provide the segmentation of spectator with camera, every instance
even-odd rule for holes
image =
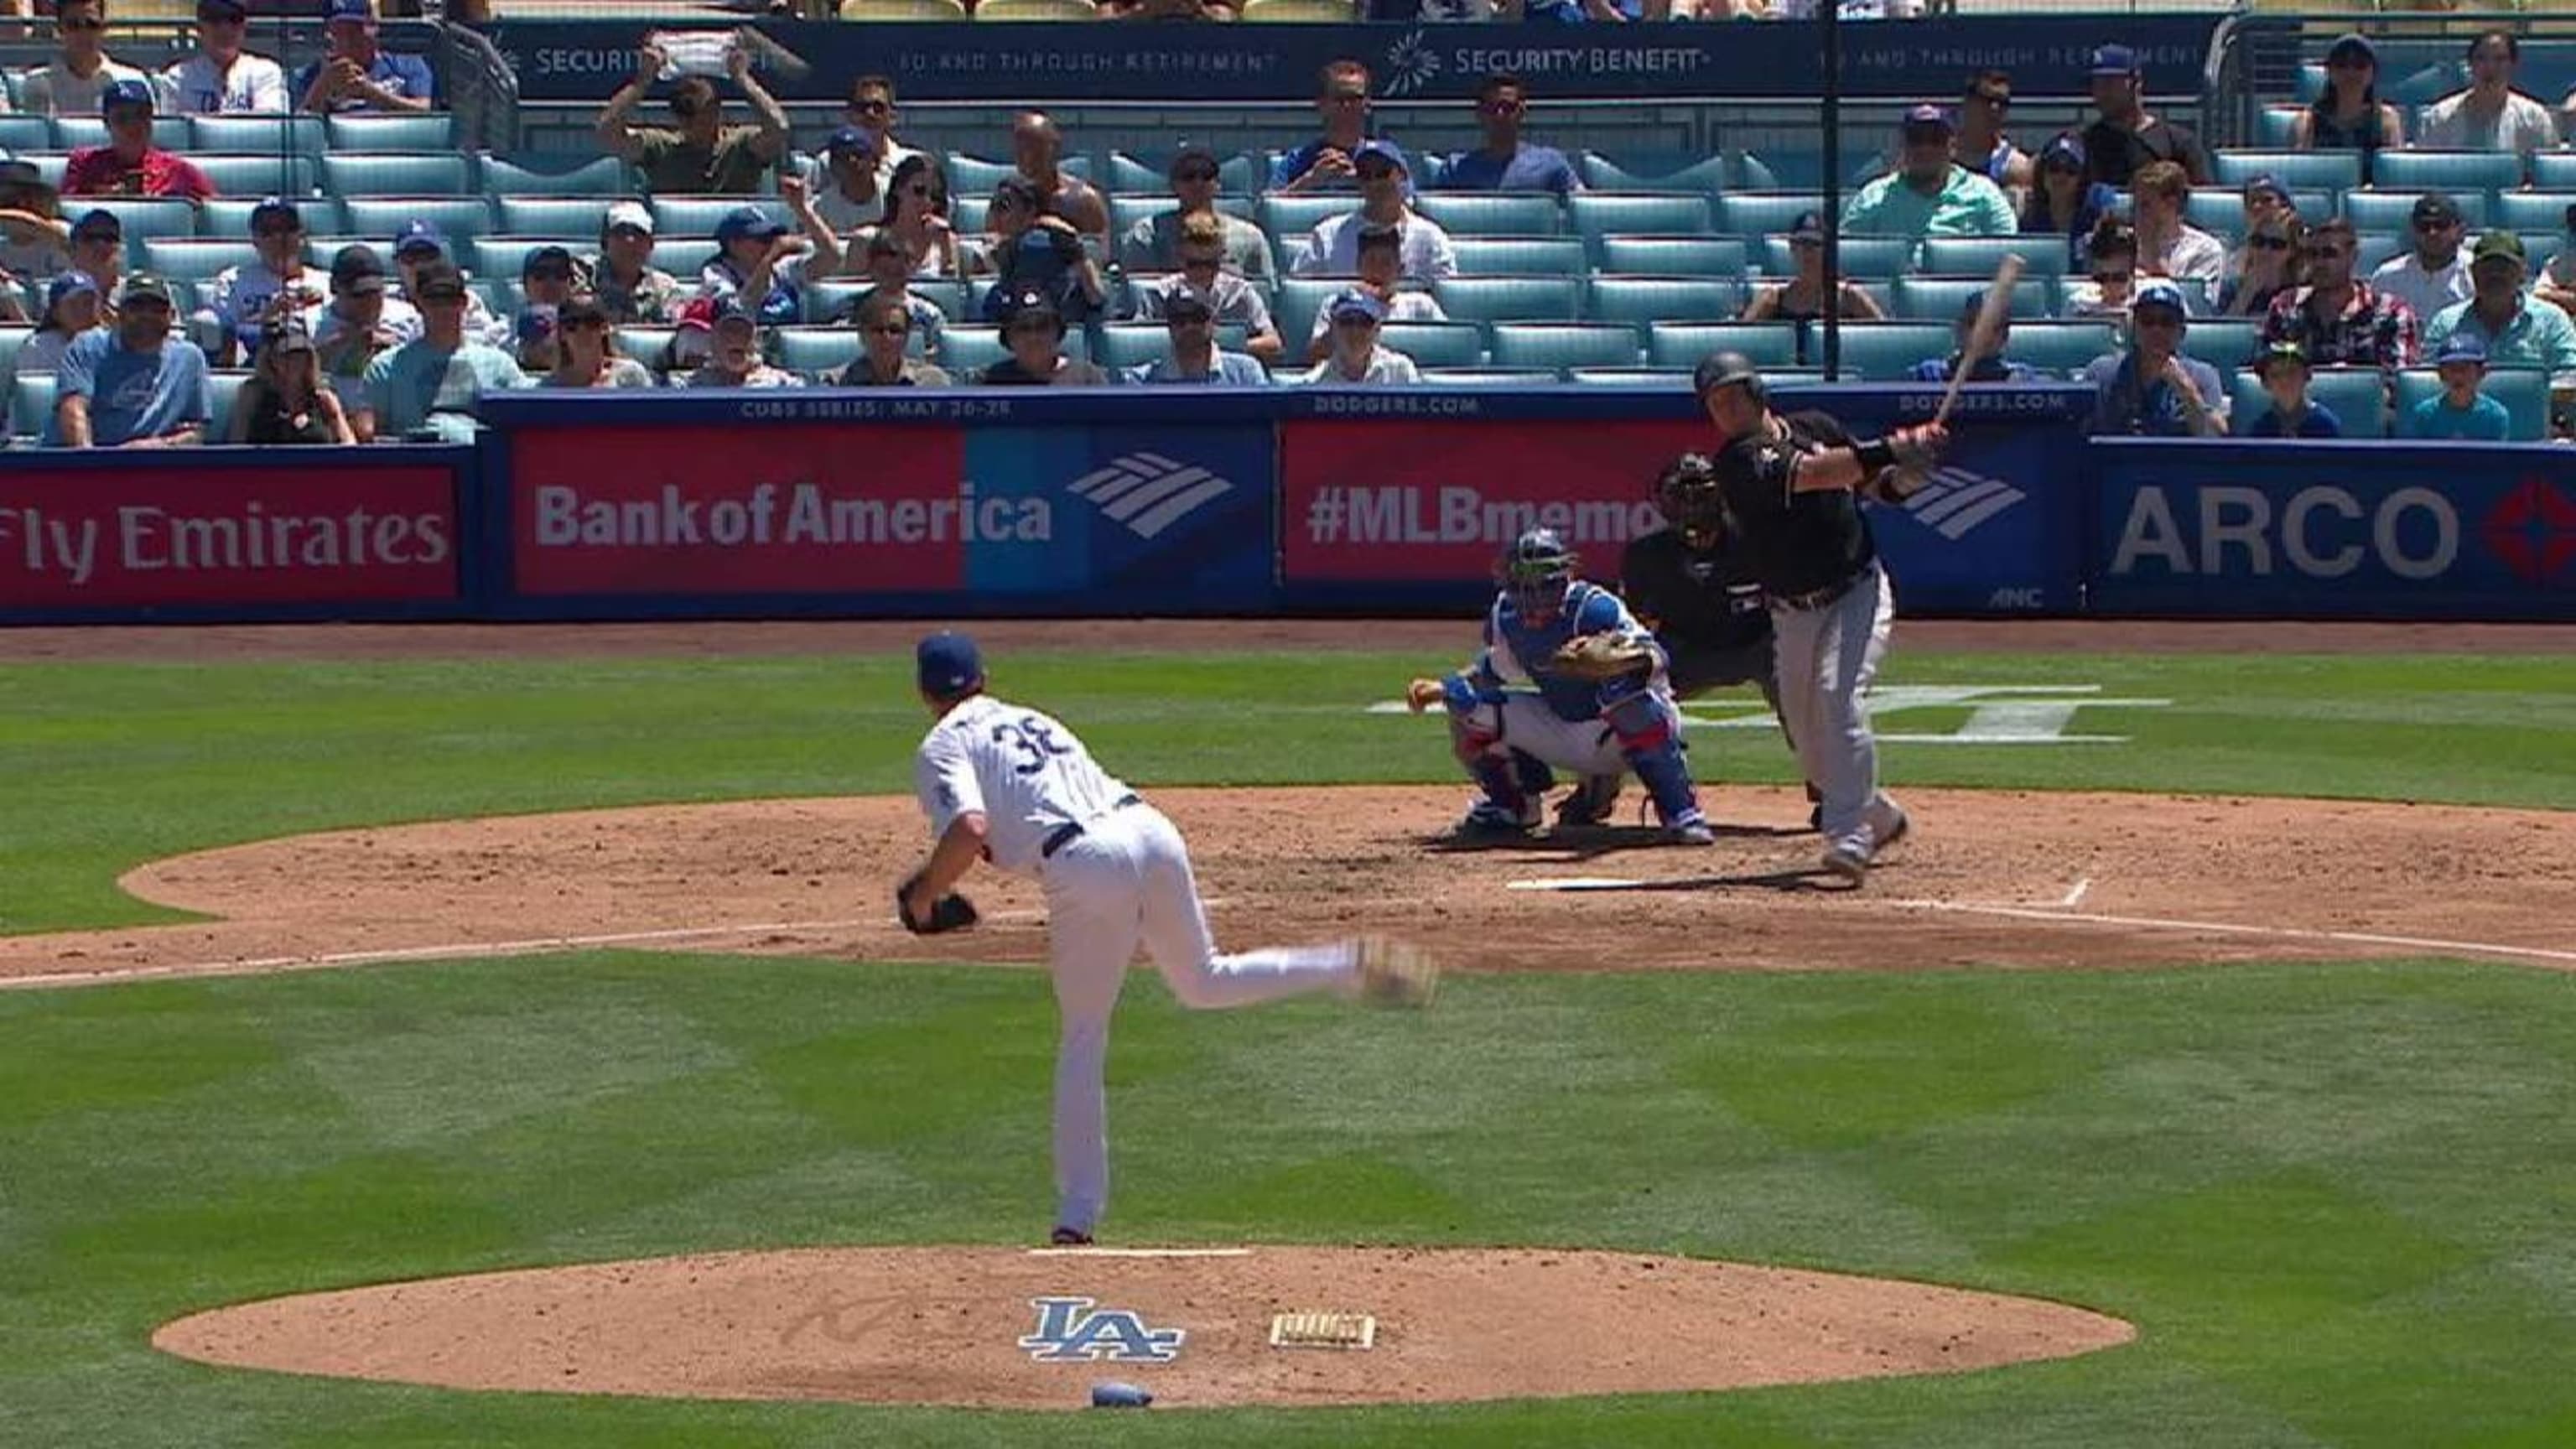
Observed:
[[[206,356],[195,344],[173,334],[173,306],[168,288],[157,276],[139,272],[128,278],[117,297],[115,325],[88,331],[67,348],[59,366],[55,415],[44,436],[45,445],[78,448],[164,448],[201,443],[213,411]]]
[[[325,58],[297,71],[288,86],[303,111],[322,113],[426,113],[434,108],[437,98],[435,78],[427,63],[418,56],[384,51],[379,44],[379,30],[371,0],[330,0],[327,13]]]
[[[637,73],[609,99],[595,123],[594,135],[605,150],[640,168],[651,192],[749,194],[760,191],[764,174],[786,151],[791,133],[784,110],[753,74],[748,51],[739,42],[725,49],[723,64],[752,106],[756,125],[727,126],[722,99],[708,77],[694,74],[681,76],[667,101],[677,128],[636,125],[627,117],[670,63],[670,56],[650,40],[639,50]]]
[[[256,445],[352,445],[359,440],[339,398],[325,382],[313,340],[299,319],[292,319],[264,333],[252,372],[233,401],[226,442]]]
[[[1003,178],[996,188],[988,212],[988,263],[997,280],[984,299],[985,320],[999,322],[1017,305],[1016,299],[1032,292],[1044,297],[1060,321],[1081,325],[1096,318],[1107,299],[1107,288],[1097,265],[1084,248],[1079,232],[1069,220],[1045,211],[1043,195],[1030,180],[1016,175]]]
[[[154,145],[153,132],[157,104],[155,86],[145,79],[119,80],[106,87],[101,104],[110,138],[106,145],[75,148],[66,162],[62,189],[65,195],[169,197],[201,202],[216,195],[216,187],[194,163]]]
[[[720,219],[716,231],[718,253],[702,270],[698,295],[720,301],[736,301],[761,326],[789,325],[800,319],[809,241],[789,234],[785,225],[755,205],[737,207]]]
[[[223,367],[256,355],[266,327],[280,316],[300,317],[307,309],[320,305],[329,295],[330,273],[303,262],[306,232],[300,209],[292,199],[270,196],[254,207],[249,221],[257,262],[223,269],[200,290],[201,308],[192,319],[201,335],[211,339],[210,352]]]

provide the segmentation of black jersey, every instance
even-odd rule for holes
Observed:
[[[1797,454],[1852,445],[1851,437],[1836,420],[1821,412],[1809,411],[1782,416],[1787,436],[1775,438],[1762,431],[1733,440],[1716,456],[1715,467],[1736,552],[1745,571],[1776,599],[1808,594],[1840,584],[1862,570],[1877,557],[1871,530],[1854,493],[1846,488],[1793,492],[1792,463]]]
[[[1747,568],[1741,551],[1726,540],[1707,552],[1690,549],[1677,529],[1667,528],[1638,537],[1627,545],[1622,561],[1620,591],[1634,613],[1648,619],[1671,652],[1726,651],[1756,644],[1771,632],[1765,592]]]

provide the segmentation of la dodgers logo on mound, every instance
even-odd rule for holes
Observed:
[[[1038,1362],[1104,1361],[1138,1363],[1166,1363],[1176,1359],[1186,1333],[1184,1329],[1149,1329],[1135,1312],[1093,1308],[1095,1300],[1085,1297],[1043,1297],[1030,1300],[1038,1312],[1037,1329],[1017,1341]]]

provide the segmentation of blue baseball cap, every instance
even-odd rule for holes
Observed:
[[[2136,288],[2132,303],[2132,313],[2151,307],[2167,308],[2179,315],[2187,315],[2188,309],[2183,293],[2178,285],[2171,280],[2159,278],[2145,281]]]
[[[853,154],[876,155],[880,149],[877,137],[868,130],[854,126],[843,126],[834,131],[827,141],[826,151],[833,154]]]
[[[70,297],[83,293],[98,295],[100,291],[97,281],[87,273],[77,270],[70,270],[59,274],[52,280],[47,291],[46,308],[48,312]]]
[[[428,219],[415,219],[405,224],[397,233],[391,250],[396,258],[425,247],[443,256],[448,250],[442,231]]]
[[[1368,139],[1353,150],[1350,158],[1355,171],[1363,160],[1374,157],[1389,161],[1400,171],[1410,175],[1409,161],[1402,149],[1393,142],[1382,139]]]
[[[1909,131],[1921,128],[1937,128],[1946,133],[1955,133],[1956,125],[1949,111],[1938,104],[1926,103],[1913,106],[1904,113],[1901,124],[1901,130]]]
[[[2140,67],[2136,52],[2127,46],[2113,44],[2098,47],[2092,51],[2089,60],[2089,74],[2096,77],[2134,75],[2139,73]]]
[[[744,237],[771,238],[786,234],[787,226],[757,207],[747,205],[732,209],[719,221],[715,233],[716,240],[722,245]]]
[[[2484,365],[2488,359],[2487,349],[2481,340],[2471,335],[2455,332],[2443,342],[2436,356],[2436,365],[2458,362],[2472,362]]]
[[[144,80],[129,78],[113,81],[101,91],[101,115],[111,114],[120,107],[140,106],[148,110],[156,109],[156,94],[151,84]]]
[[[121,240],[124,233],[121,218],[117,213],[102,207],[94,207],[74,220],[69,235],[76,238],[86,233],[102,233],[110,237]]]
[[[1389,313],[1385,303],[1372,293],[1354,288],[1344,290],[1334,295],[1326,305],[1327,318],[1337,321],[1346,315],[1365,316],[1369,321],[1382,323]]]
[[[325,16],[328,22],[343,22],[374,23],[376,18],[372,0],[331,0]]]
[[[515,335],[521,346],[551,340],[558,334],[560,327],[558,309],[553,305],[537,304],[520,310],[515,320]]]
[[[974,642],[962,633],[943,631],[922,638],[916,648],[916,680],[921,692],[935,696],[952,695],[984,681],[984,671],[979,652]]]
[[[250,214],[249,223],[255,230],[262,218],[275,215],[282,215],[292,221],[300,228],[302,224],[301,210],[293,200],[279,196],[267,196],[257,203]]]

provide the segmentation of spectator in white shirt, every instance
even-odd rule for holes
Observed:
[[[1354,289],[1377,297],[1386,309],[1384,320],[1402,322],[1439,322],[1447,320],[1445,312],[1430,293],[1417,290],[1399,290],[1400,235],[1391,228],[1369,228],[1360,235],[1357,263],[1360,277]],[[1305,357],[1309,363],[1323,361],[1332,348],[1331,319],[1326,310],[1317,310]]]
[[[290,199],[271,196],[255,206],[249,222],[258,261],[250,265],[224,268],[202,289],[200,309],[191,320],[205,350],[223,366],[246,365],[254,356],[271,321],[281,315],[296,315],[321,304],[331,296],[331,273],[303,262],[306,232],[299,207]]]
[[[1333,353],[1300,378],[1303,384],[1338,386],[1378,386],[1419,383],[1421,376],[1411,357],[1382,347],[1377,343],[1386,312],[1385,304],[1372,294],[1354,289],[1337,294],[1324,309],[1333,333]]]
[[[1355,275],[1359,237],[1365,228],[1392,227],[1400,233],[1401,272],[1408,279],[1425,283],[1456,275],[1457,265],[1447,234],[1438,225],[1414,212],[1405,201],[1410,172],[1402,150],[1389,141],[1371,140],[1360,144],[1353,158],[1362,196],[1360,209],[1324,219],[1314,227],[1294,271],[1300,275]]]
[[[861,227],[878,225],[885,217],[885,194],[880,183],[879,157],[884,147],[880,138],[863,128],[844,126],[835,131],[828,141],[815,177],[808,187],[815,213],[837,238],[848,238]]]
[[[288,110],[285,75],[278,61],[245,50],[248,22],[247,0],[198,0],[196,15],[200,50],[167,69],[161,78],[175,114],[282,114]]]
[[[2556,145],[2557,129],[2548,109],[2540,102],[2511,88],[2519,63],[2519,41],[2510,31],[2488,30],[2472,40],[2467,55],[2472,83],[2465,89],[2436,101],[2425,109],[2418,144],[2427,150],[2466,150],[2527,152]]]
[[[2419,196],[2411,210],[2412,249],[2376,267],[2369,279],[2371,289],[2404,302],[2417,318],[2428,320],[2454,303],[2467,300],[2472,294],[2469,260],[2463,251],[2464,220],[2456,204],[2444,192],[2432,191]]]
[[[56,12],[57,59],[24,75],[20,86],[24,111],[47,116],[88,118],[100,115],[105,88],[119,80],[150,81],[142,71],[109,58],[104,50],[104,33],[107,27],[105,0],[62,0]]]
[[[2175,162],[2155,162],[2141,168],[2132,179],[2132,210],[2139,243],[2138,270],[2144,276],[2160,276],[2190,283],[2204,305],[2214,297],[2227,272],[2226,247],[2215,238],[2185,221],[2185,209],[2191,190],[2186,170]]]

